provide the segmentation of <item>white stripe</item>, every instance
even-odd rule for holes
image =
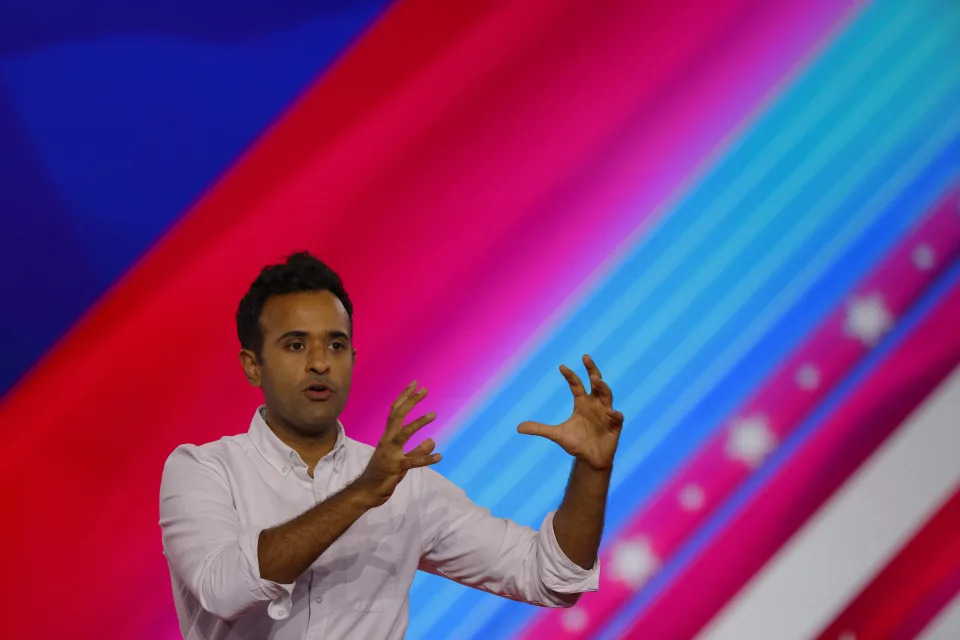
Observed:
[[[960,429],[956,429],[956,416],[960,415],[960,367],[948,379],[857,471],[744,588],[698,636],[702,640],[811,638],[828,625],[951,495],[960,482],[960,465],[956,465],[956,452],[960,450]]]
[[[960,637],[960,593],[929,623],[929,625],[918,635],[916,640],[955,640]]]

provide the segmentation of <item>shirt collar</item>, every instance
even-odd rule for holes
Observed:
[[[285,476],[297,465],[305,465],[297,452],[280,440],[267,424],[264,417],[266,405],[261,405],[255,412],[250,426],[249,435],[254,445],[261,455],[279,472]],[[337,424],[337,436],[333,449],[326,456],[333,456],[335,465],[338,469],[342,464],[345,448],[345,432],[342,424],[338,419]]]

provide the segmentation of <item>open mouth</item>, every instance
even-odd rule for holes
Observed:
[[[326,400],[332,395],[332,391],[324,385],[318,384],[316,385],[312,385],[306,388],[305,393],[307,397],[313,400]]]

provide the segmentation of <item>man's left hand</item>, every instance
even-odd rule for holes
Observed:
[[[580,378],[568,367],[561,365],[560,370],[570,387],[574,400],[574,406],[572,416],[558,426],[529,421],[519,424],[518,433],[542,436],[556,442],[566,451],[596,470],[611,470],[624,418],[622,413],[613,409],[613,395],[608,385],[603,381],[600,371],[589,355],[583,355],[583,361],[589,375],[591,390],[588,395]]]

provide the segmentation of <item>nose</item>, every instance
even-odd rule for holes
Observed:
[[[308,352],[307,363],[307,371],[317,374],[324,374],[328,372],[330,367],[327,357],[327,350],[323,348],[313,348]]]

